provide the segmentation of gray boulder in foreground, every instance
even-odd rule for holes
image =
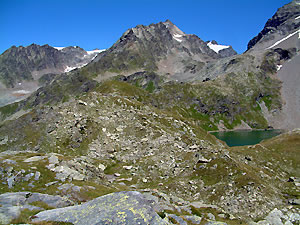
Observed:
[[[9,224],[14,219],[18,218],[23,210],[27,209],[31,211],[34,210],[44,210],[43,208],[37,207],[31,204],[38,202],[42,202],[51,207],[59,208],[60,207],[65,207],[74,204],[66,198],[60,196],[56,196],[38,193],[24,192],[16,192],[14,193],[8,193],[0,194],[0,224]]]
[[[169,224],[164,220],[154,211],[153,206],[154,202],[146,199],[140,192],[134,191],[130,191],[128,192],[119,192],[106,195],[80,205],[44,211],[35,215],[33,222],[49,221],[66,222],[70,222],[77,225],[84,224],[82,225],[103,224],[116,224],[114,225],[123,224],[133,225],[136,224]]]

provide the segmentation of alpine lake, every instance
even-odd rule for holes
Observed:
[[[228,131],[210,132],[219,139],[225,142],[229,147],[238,146],[250,145],[254,145],[262,141],[263,140],[271,138],[280,134],[284,132],[281,130],[271,129],[273,130],[244,130]]]

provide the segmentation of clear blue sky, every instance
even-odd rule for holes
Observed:
[[[239,53],[245,52],[248,41],[261,30],[266,22],[276,11],[280,7],[292,0],[79,0],[0,0],[0,54],[13,45],[21,45],[26,46],[34,43],[42,45],[47,44],[55,47],[77,45],[87,50],[91,50],[96,48],[103,49],[109,48],[126,30],[139,24],[147,25],[169,19],[183,31],[189,34],[195,34],[205,41],[215,39],[218,43],[231,45]]]

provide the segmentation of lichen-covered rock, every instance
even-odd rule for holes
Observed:
[[[194,215],[188,216],[190,215],[185,215],[184,217],[185,219],[193,224],[200,224],[202,219],[201,217]]]
[[[169,224],[161,218],[160,218],[153,208],[153,202],[146,199],[141,192],[131,191],[129,192],[121,192],[109,194],[95,199],[81,205],[63,208],[44,211],[35,215],[33,222],[47,221],[70,222],[78,225],[82,224],[86,225],[95,224],[126,224],[130,225],[139,224]]]
[[[177,224],[183,225],[187,225],[187,222],[185,221],[180,217],[174,214],[168,214],[169,219],[170,217],[175,223],[175,220]]]
[[[71,205],[72,203],[71,201],[63,197],[44,194],[39,193],[23,192],[17,192],[15,193],[5,193],[0,195],[0,204],[2,207],[9,206],[21,206],[29,204],[33,202],[43,202],[52,207],[58,208],[59,207],[65,207]]]
[[[224,222],[214,221],[210,221],[205,224],[206,225],[226,225],[228,224]]]
[[[54,196],[45,194],[26,192],[18,192],[14,193],[5,193],[0,195],[0,224],[8,224],[14,219],[18,218],[23,210],[27,209],[31,211],[34,210],[44,210],[41,208],[29,204],[36,202],[42,202],[51,207],[55,207],[55,208],[68,206],[72,204],[72,202],[65,198],[58,196]]]

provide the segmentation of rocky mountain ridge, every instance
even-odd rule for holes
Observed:
[[[18,47],[14,46],[4,52],[0,56],[0,105],[4,105],[18,100],[19,101],[24,98],[29,96],[34,91],[41,87],[46,82],[50,82],[54,77],[57,74],[68,72],[74,69],[82,67],[92,61],[101,50],[86,51],[78,46],[71,46],[63,48],[57,48],[46,45],[41,46],[36,44],[33,44],[26,47],[20,46]]]
[[[248,51],[251,49],[256,49],[256,50],[270,47],[274,44],[279,40],[284,38],[291,34],[295,33],[295,34],[299,32],[300,22],[300,4],[299,0],[294,0],[289,3],[278,9],[276,13],[267,21],[262,31],[248,43]]]
[[[183,32],[170,21],[167,21],[147,26],[139,25],[126,31],[116,43],[104,53],[97,56],[94,62],[89,65],[87,69],[92,70],[98,74],[99,78],[103,77],[112,76],[117,74],[128,75],[135,72],[142,71],[154,71],[160,75],[166,76],[172,78],[172,76],[179,75],[183,77],[193,74],[207,62],[237,54],[230,46],[228,50],[219,51],[220,53],[213,51],[205,42],[195,35],[187,34]]]
[[[292,129],[300,126],[300,114],[299,97],[300,95],[298,86],[300,85],[299,80],[300,73],[299,70],[299,63],[300,57],[299,53],[300,47],[300,0],[295,0],[278,9],[274,16],[268,20],[263,30],[254,38],[248,43],[248,53],[255,55],[261,55],[261,52],[270,52],[269,55],[273,52],[284,52],[289,54],[288,60],[280,60],[274,63],[277,71],[274,73],[274,77],[281,82],[280,98],[283,106],[278,109],[268,109],[263,105],[261,105],[262,111],[269,124],[270,124],[274,127],[281,129]],[[282,58],[287,58],[283,56]]]
[[[63,48],[57,48],[46,45],[41,46],[36,44],[32,44],[26,47],[20,46],[19,47],[13,46],[9,49],[2,53],[0,57],[1,74],[1,81],[8,87],[13,88],[18,82],[22,82],[24,80],[37,80],[43,75],[49,73],[58,74],[69,71],[73,68],[78,67],[85,65],[91,61],[99,52],[95,51],[86,52],[85,50],[81,48],[76,46],[72,46]]]

